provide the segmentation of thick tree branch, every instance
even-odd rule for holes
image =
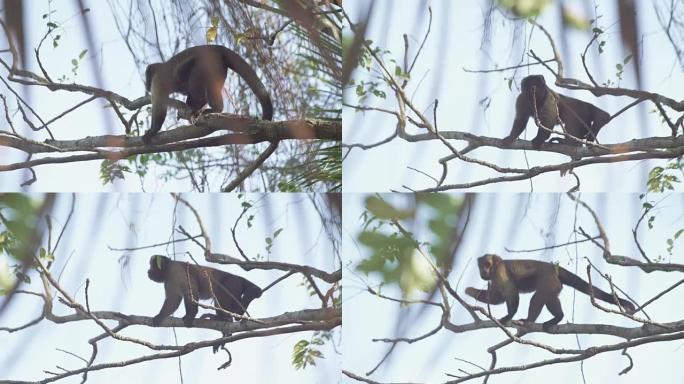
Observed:
[[[126,137],[122,135],[107,135],[87,138],[78,140],[54,141],[44,144],[30,142],[13,137],[0,135],[0,146],[7,146],[22,150],[29,153],[84,151],[91,151],[96,153],[58,157],[48,157],[4,165],[0,165],[0,172],[16,170],[46,164],[54,164],[106,159],[114,161],[140,154],[178,151],[196,148],[223,146],[230,144],[250,144],[264,142],[271,142],[275,140],[306,139],[341,140],[342,123],[317,120],[298,120],[282,122],[267,122],[263,121],[255,122],[253,126],[269,125],[269,129],[263,129],[259,132],[251,133],[240,133],[228,134],[179,142],[165,143],[172,140],[203,136],[207,131],[200,129],[200,134],[196,133],[197,126],[187,126],[160,133],[158,137],[152,140],[156,143],[149,146],[144,146],[140,137]],[[123,148],[120,150],[114,150],[102,149],[104,147]],[[215,131],[214,126],[209,132]]]

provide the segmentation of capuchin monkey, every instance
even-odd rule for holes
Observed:
[[[185,326],[191,326],[198,310],[197,300],[214,298],[215,306],[240,315],[244,314],[251,301],[261,296],[263,290],[245,278],[212,268],[184,262],[175,261],[160,255],[151,256],[148,277],[155,282],[164,283],[165,293],[165,300],[159,312],[153,319],[153,326],[158,326],[162,320],[169,316],[180,306],[181,300],[184,302],[185,312],[183,319]],[[224,312],[217,310],[216,315],[209,318],[223,321],[232,322],[234,317]]]
[[[530,301],[528,315],[524,322],[534,323],[545,305],[554,317],[550,320],[543,323],[543,330],[560,322],[564,315],[561,306],[559,295],[563,285],[567,285],[590,296],[590,285],[578,276],[563,268],[551,263],[534,260],[503,260],[499,255],[487,254],[478,258],[478,267],[481,278],[490,282],[488,290],[481,290],[470,287],[466,288],[465,293],[483,303],[496,304],[506,303],[508,311],[507,315],[498,320],[502,323],[507,323],[517,312],[519,301],[519,293],[535,292]],[[594,298],[610,303],[618,305],[629,314],[635,313],[635,306],[627,300],[616,298],[612,295],[597,288],[591,287]]]
[[[516,100],[516,113],[510,134],[503,140],[505,145],[510,145],[524,131],[530,117],[535,118],[535,124],[538,118],[540,124],[550,130],[538,127],[537,135],[532,141],[533,147],[538,148],[550,137],[553,126],[563,123],[566,133],[578,139],[585,139],[590,142],[595,141],[597,133],[610,119],[610,114],[603,110],[589,103],[573,98],[558,94],[548,88],[542,75],[532,75],[524,78],[521,83],[521,91]],[[561,144],[579,145],[577,141],[565,137],[557,140]]]
[[[262,119],[267,120],[272,120],[273,110],[271,99],[264,85],[250,65],[235,52],[225,47],[216,45],[203,45],[189,48],[175,55],[165,62],[150,64],[146,69],[146,90],[151,93],[152,114],[151,127],[143,136],[143,142],[148,145],[152,138],[160,129],[166,117],[167,106],[170,94],[176,92],[187,96],[186,103],[194,114],[208,103],[211,108],[209,112],[220,113],[223,109],[223,102],[222,91],[227,75],[227,68],[231,69],[242,77],[255,94],[262,106]]]

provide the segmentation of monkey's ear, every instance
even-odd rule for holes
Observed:
[[[161,258],[164,256],[159,255],[155,255],[154,257],[156,266],[159,271],[163,270],[162,269],[162,263],[163,259]]]

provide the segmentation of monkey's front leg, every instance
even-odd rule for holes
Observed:
[[[509,303],[500,292],[494,289],[485,290],[481,290],[470,287],[467,287],[465,291],[466,294],[481,302],[491,304],[499,304],[507,302],[508,314],[500,319],[499,318],[499,322],[504,323],[508,322],[510,320],[517,310],[518,303],[517,300],[517,295],[515,295],[515,299],[511,299],[511,302]]]
[[[520,115],[516,115],[509,135],[503,139],[503,144],[508,146],[516,139],[520,136],[525,129],[530,116]]]
[[[153,100],[151,111],[151,124],[149,130],[141,137],[145,145],[149,145],[153,136],[157,134],[160,130],[165,120],[166,116],[166,103],[168,102],[168,98],[164,98],[163,100]]]
[[[500,304],[504,302],[504,298],[500,294],[500,293],[494,290],[481,290],[471,287],[467,287],[465,291],[466,294],[481,302],[491,304]]]
[[[159,313],[153,318],[152,322],[153,326],[159,326],[160,322],[165,318],[170,316],[180,305],[182,297],[180,296],[174,296],[166,298]]]
[[[184,303],[186,312],[183,318],[184,326],[188,327],[192,326],[193,321],[196,316],[198,312],[198,304],[192,301],[192,297],[186,297],[183,299]]]
[[[517,292],[513,293],[512,292],[505,298],[506,302],[508,311],[507,315],[499,319],[499,322],[504,323],[510,321],[517,311],[519,303],[519,295]]]
[[[533,138],[532,143],[533,147],[538,149],[546,140],[550,137],[551,133],[550,131],[541,127],[538,127],[538,132],[534,139]]]

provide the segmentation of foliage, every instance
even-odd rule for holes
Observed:
[[[326,33],[320,33],[315,45],[310,36],[299,24],[293,24],[292,29],[293,34],[299,37],[301,42],[300,51],[293,75],[295,80],[303,86],[305,116],[309,118],[342,120],[342,89],[341,78],[338,72],[341,68],[331,68],[331,59],[339,66],[342,55],[342,41]],[[310,143],[307,149],[302,153],[303,161],[293,157],[285,163],[281,177],[277,184],[278,190],[282,192],[294,192],[315,190],[317,185],[323,186],[326,192],[341,192],[342,184],[342,152],[340,143]],[[336,30],[341,30],[341,15],[330,13],[326,19]]]
[[[326,192],[342,192],[342,153],[341,144],[337,143],[333,145],[327,144],[322,144],[317,147],[313,147],[311,151],[308,155],[304,154],[304,161],[299,161],[295,158],[291,159],[289,166],[283,167],[283,179],[278,184],[278,190],[281,192],[298,192],[311,190],[318,184],[326,185],[328,189]]]
[[[642,204],[643,215],[648,216],[647,221],[647,228],[652,231],[655,227],[657,217],[655,213],[652,213],[654,208],[657,204],[656,202],[648,201],[644,201]],[[674,233],[669,237],[665,241],[666,250],[669,256],[672,257],[675,243],[684,233],[684,229],[680,228],[681,229],[674,229]],[[652,261],[656,262],[662,262],[666,259],[662,255],[657,255],[659,256]],[[672,224],[668,222],[666,231],[672,231]],[[641,200],[645,200],[647,195],[642,193],[639,197]],[[665,230],[658,230],[659,234]]]
[[[0,295],[5,294],[9,288],[13,286],[17,279],[30,284],[30,278],[25,272],[25,258],[34,256],[24,252],[31,248],[29,243],[33,241],[32,237],[39,219],[38,215],[42,200],[32,198],[28,195],[20,194],[0,194],[0,256],[4,256],[0,261]],[[37,256],[43,264],[49,266],[54,260],[54,255],[44,248],[40,247]],[[16,263],[8,262],[8,259]]]
[[[372,47],[374,40],[366,40],[362,48],[358,58],[358,68],[364,69],[368,72],[372,72],[373,55],[383,57],[386,61],[395,65],[395,71],[394,75],[399,79],[409,79],[409,74],[402,71],[395,59],[390,56],[391,51],[378,48],[370,50],[366,47]],[[352,77],[349,82],[348,86],[354,88],[357,97],[360,104],[363,104],[372,95],[380,99],[386,99],[387,94],[382,88],[386,87],[386,83],[379,81],[371,81],[361,80],[357,83]]]
[[[100,179],[103,185],[109,183],[113,183],[117,179],[124,179],[124,172],[131,172],[130,168],[126,165],[118,161],[103,160],[100,165]]]
[[[444,194],[419,194],[410,196],[414,199],[410,207],[407,200],[392,205],[383,196],[375,195],[366,199],[365,205],[366,209],[361,218],[364,223],[363,229],[358,235],[358,241],[369,249],[370,255],[362,260],[355,268],[359,271],[368,274],[374,273],[380,275],[384,284],[398,285],[404,297],[408,297],[417,290],[428,291],[434,287],[435,279],[431,264],[441,268],[446,266],[451,257],[451,247],[458,230],[458,221],[463,202],[462,198]],[[402,228],[418,228],[422,231],[427,231],[433,236],[431,241],[421,243],[414,239],[412,233]],[[427,249],[430,255],[423,256],[419,250]],[[407,195],[399,198],[409,199]],[[430,258],[425,261],[425,256]]]
[[[0,235],[0,253],[7,255],[18,260],[22,258],[21,250],[25,248],[26,243],[29,239],[38,221],[38,216],[39,200],[32,199],[29,195],[19,194],[2,194],[0,197],[0,224],[2,224]]]
[[[547,6],[551,4],[551,0],[498,0],[498,5],[508,10],[518,16],[525,17],[534,17],[539,15]]]
[[[587,31],[590,27],[593,20],[589,20],[580,13],[574,11],[568,7],[563,7],[562,11],[563,23],[568,26],[581,31]]]
[[[0,297],[8,294],[10,290],[15,284],[15,280],[13,275],[5,259],[0,259]]]
[[[675,184],[680,184],[680,178],[673,173],[682,173],[683,164],[678,160],[670,161],[665,167],[656,166],[650,171],[647,182],[647,188],[648,192],[659,192],[661,193],[667,190],[674,190]]]
[[[274,231],[273,236],[269,236],[265,238],[266,247],[265,248],[268,256],[272,255],[272,248],[275,240],[283,230],[283,228],[279,228]]]
[[[328,334],[327,337],[316,331],[310,341],[305,340],[301,340],[296,343],[293,348],[292,361],[293,366],[297,369],[303,369],[307,367],[307,365],[315,366],[316,364],[315,358],[324,358],[323,353],[314,346],[320,346],[325,344],[326,340],[330,337],[328,332],[324,332]]]
[[[214,16],[210,18],[211,25],[207,30],[205,38],[206,38],[207,43],[211,43],[215,41],[218,34],[218,30],[220,18],[216,16]]]

